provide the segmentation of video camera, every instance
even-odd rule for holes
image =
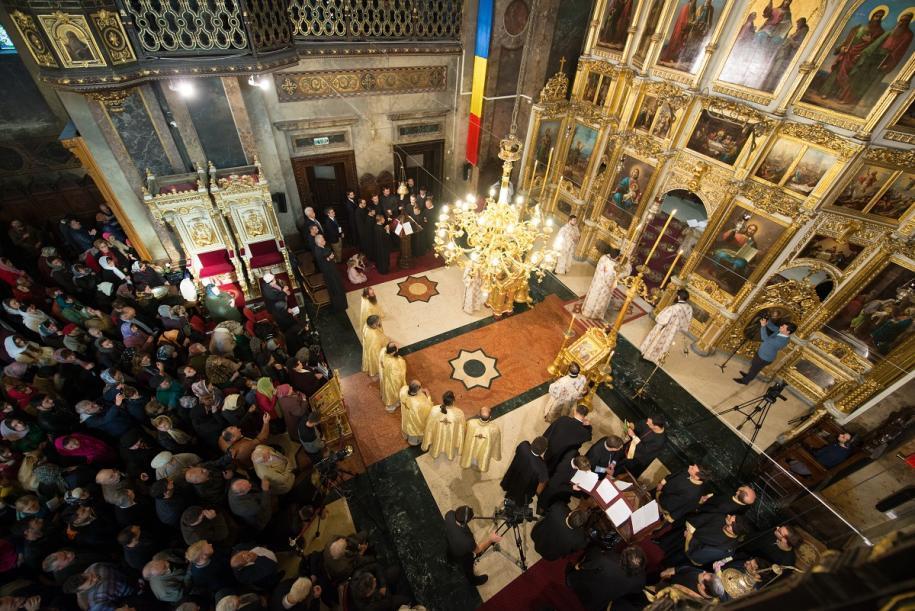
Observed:
[[[775,403],[777,399],[786,400],[788,398],[780,393],[787,387],[787,381],[779,380],[767,388],[766,392],[764,395],[764,399],[770,403]]]
[[[526,505],[519,505],[510,499],[506,498],[502,508],[496,509],[494,516],[494,520],[500,520],[510,526],[516,526],[528,521],[535,521],[534,512],[529,503]]]
[[[323,479],[335,479],[338,474],[338,464],[353,454],[353,447],[348,445],[330,454],[315,464],[315,468]]]

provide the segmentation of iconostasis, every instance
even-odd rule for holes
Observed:
[[[598,0],[574,83],[560,73],[549,80],[533,109],[521,174],[523,189],[561,222],[574,214],[582,220],[582,237],[575,256],[594,262],[604,253],[626,252],[638,264],[660,234],[662,240],[644,275],[655,307],[668,305],[678,287],[691,292],[693,349],[703,355],[720,350],[752,356],[758,344],[750,326],[763,310],[799,324],[793,343],[766,372],[783,377],[809,401],[847,417],[899,380],[915,365],[915,150],[915,92],[910,89],[915,66],[912,19],[915,9],[909,2],[778,0]],[[670,269],[671,281],[661,286]]]

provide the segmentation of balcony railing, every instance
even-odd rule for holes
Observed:
[[[327,41],[342,42],[427,41],[444,40],[459,41],[461,34],[462,0],[290,0],[289,12],[295,39],[302,42],[316,42]]]

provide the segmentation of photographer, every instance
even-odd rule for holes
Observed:
[[[762,342],[753,357],[748,371],[739,373],[743,376],[732,380],[743,385],[749,384],[763,368],[770,364],[776,359],[778,352],[790,342],[790,335],[797,329],[797,325],[791,322],[785,322],[777,326],[766,318],[760,318],[760,338]]]
[[[462,568],[471,584],[478,586],[484,584],[488,579],[488,575],[474,575],[474,559],[485,551],[492,545],[501,541],[501,537],[493,531],[482,543],[477,544],[468,526],[474,514],[473,509],[468,506],[462,506],[448,512],[444,515],[445,533],[448,549],[448,557]]]
[[[549,508],[545,517],[535,524],[531,531],[531,537],[534,543],[535,550],[546,560],[555,560],[584,548],[588,542],[588,537],[585,528],[588,518],[587,511],[581,510],[571,511],[568,506],[562,503],[555,503]]]

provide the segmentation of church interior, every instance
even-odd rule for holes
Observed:
[[[915,606],[915,45],[909,0],[0,0],[0,396],[0,606],[4,609],[294,609],[565,610],[601,609],[903,609]]]

